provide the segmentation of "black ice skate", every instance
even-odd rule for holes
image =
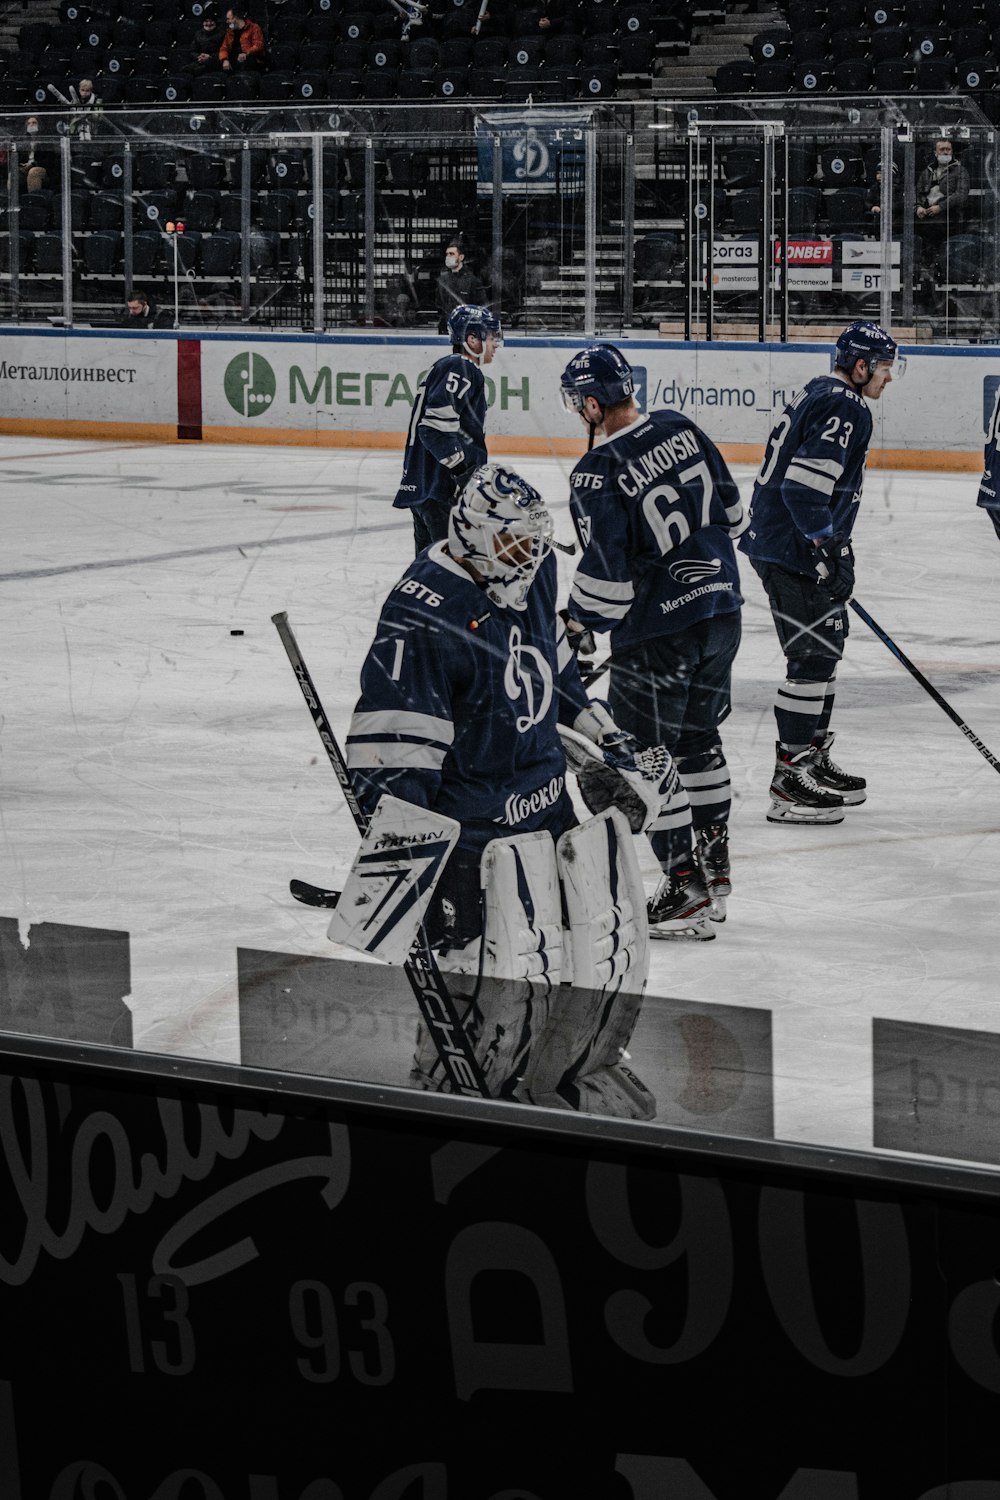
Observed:
[[[774,775],[770,789],[771,800],[767,820],[775,823],[822,824],[835,824],[844,820],[844,803],[843,796],[824,787],[812,776],[814,748],[810,746],[794,754],[781,748],[780,744],[776,747],[777,757]]]
[[[711,920],[720,923],[726,920],[727,899],[731,891],[730,865],[727,828],[725,824],[711,824],[696,832],[696,856],[703,881],[711,901]]]
[[[835,737],[834,731],[828,731],[813,743],[813,757],[809,775],[822,787],[839,794],[843,799],[845,806],[860,805],[866,801],[866,780],[862,777],[846,773],[831,760],[829,751]]]
[[[664,876],[654,896],[647,906],[650,936],[659,939],[704,941],[716,938],[709,921],[711,913],[711,899],[700,874],[687,868]]]

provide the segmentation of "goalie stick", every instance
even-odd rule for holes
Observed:
[[[458,1016],[452,996],[421,928],[403,967],[454,1093],[467,1096],[488,1098],[489,1092],[469,1039]],[[298,646],[285,611],[272,617],[319,735],[359,832],[364,835],[369,821],[354,793],[345,759],[332,730]]]
[[[996,771],[1000,774],[1000,762],[960,717],[947,701],[900,649],[891,637],[882,629],[868,612],[854,599],[850,599],[850,606],[948,716]]]

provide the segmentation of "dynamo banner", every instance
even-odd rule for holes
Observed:
[[[503,192],[518,195],[575,195],[584,192],[585,136],[594,121],[590,110],[547,111],[542,113],[528,109],[520,116],[487,114],[477,117],[475,124],[478,162],[478,195],[492,197],[494,168],[494,139],[500,139],[502,183]]]

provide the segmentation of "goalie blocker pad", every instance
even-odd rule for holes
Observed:
[[[366,832],[328,928],[328,936],[332,941],[364,951],[392,964],[403,964],[408,956],[443,868],[459,837],[460,824],[455,820],[386,794],[380,800]]]

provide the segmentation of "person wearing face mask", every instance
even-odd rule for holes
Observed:
[[[934,159],[921,174],[916,185],[916,219],[926,270],[938,280],[944,279],[947,245],[950,235],[960,233],[970,191],[969,172],[955,159],[951,140],[942,137],[935,142]]]
[[[247,17],[241,8],[229,6],[225,35],[219,50],[219,58],[224,71],[245,67],[260,69],[266,68],[266,53],[264,35],[258,23]]]
[[[448,333],[448,318],[455,308],[463,304],[482,305],[487,301],[483,284],[473,271],[465,265],[464,251],[459,241],[455,239],[448,243],[445,249],[445,268],[438,277],[436,296],[438,312],[438,334]]]
[[[199,76],[220,66],[219,49],[222,38],[222,31],[214,10],[207,6],[203,11],[199,22],[190,40],[187,50],[187,58],[180,71],[191,76]]]
[[[21,143],[18,161],[21,191],[29,193],[39,192],[54,186],[56,173],[54,154],[39,144],[39,119],[35,116],[29,116],[25,124],[25,141]]]

